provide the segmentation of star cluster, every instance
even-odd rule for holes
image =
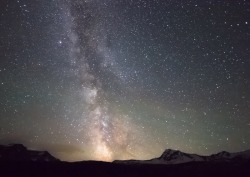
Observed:
[[[223,150],[232,151],[240,151],[250,148],[250,91],[250,29],[249,24],[250,4],[247,0],[224,1],[203,0],[205,1],[187,0],[174,1],[170,0],[101,0],[45,0],[3,0],[0,7],[0,143],[22,143],[32,149],[45,149],[61,159],[71,161],[92,159],[110,161],[117,159],[147,159],[158,156],[167,148],[176,149],[190,153],[209,154]]]

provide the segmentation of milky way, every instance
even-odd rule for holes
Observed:
[[[129,148],[130,144],[136,144],[135,139],[138,133],[132,128],[136,125],[131,125],[130,118],[127,114],[119,113],[113,107],[109,99],[108,88],[112,90],[111,81],[114,86],[119,86],[119,82],[121,82],[120,76],[125,75],[120,70],[113,51],[108,45],[108,37],[110,29],[110,24],[104,24],[107,23],[106,18],[100,17],[105,9],[99,9],[99,5],[96,5],[95,2],[75,1],[77,2],[69,2],[68,6],[69,14],[68,18],[70,22],[69,37],[71,44],[70,49],[72,53],[70,58],[74,72],[80,84],[77,91],[82,101],[83,117],[82,117],[85,122],[84,134],[89,138],[88,145],[91,149],[93,154],[93,158],[101,160],[112,160],[116,158],[132,158],[133,152],[129,152]]]
[[[0,144],[21,143],[32,149],[47,150],[60,159],[71,161],[80,160],[98,160],[111,161],[117,159],[147,159],[159,156],[167,147],[191,153],[210,154],[223,150],[238,151],[249,149],[250,123],[250,62],[250,35],[249,20],[250,2],[238,0],[232,2],[207,0],[201,2],[186,0],[176,2],[171,0],[148,1],[144,0],[40,0],[31,1],[25,0],[4,0],[0,6]]]

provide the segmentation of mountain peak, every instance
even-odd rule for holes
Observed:
[[[223,158],[223,157],[226,158],[231,156],[232,155],[228,152],[226,151],[222,151],[218,153],[215,155],[215,156]]]
[[[203,157],[195,154],[189,154],[182,152],[178,150],[166,149],[163,153],[159,158],[153,159],[153,161],[158,161],[162,163],[172,164],[185,163],[193,161],[203,161],[204,159]]]
[[[160,159],[166,160],[175,159],[183,156],[185,153],[182,152],[177,150],[167,149],[166,149],[160,157]]]
[[[163,154],[167,154],[171,153],[180,152],[181,154],[181,151],[172,149],[166,149],[163,153]]]

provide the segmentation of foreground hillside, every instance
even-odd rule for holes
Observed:
[[[241,153],[237,154],[221,153],[211,156],[211,160],[203,159],[203,157],[192,156],[178,151],[172,151],[168,150],[157,160],[162,162],[160,163],[148,163],[151,161],[118,161],[111,163],[105,162],[89,161],[70,163],[56,160],[46,153],[37,151],[32,151],[32,153],[28,153],[28,150],[19,145],[20,146],[12,146],[6,147],[0,146],[0,176],[3,177],[74,177],[182,177],[250,177],[250,161],[247,156]],[[172,164],[166,164],[162,163],[163,159],[172,161],[177,159],[178,163]],[[22,157],[24,159],[15,160],[11,154],[15,154],[18,158]],[[26,154],[28,156],[32,155],[30,159],[24,155],[20,155],[18,152]],[[183,158],[186,163],[180,163],[179,157]],[[187,157],[195,159],[192,161],[186,162]],[[36,154],[40,158],[35,158]],[[12,157],[9,161],[7,157]],[[3,155],[3,151],[4,149],[5,155]],[[5,156],[5,160],[1,157]],[[152,162],[155,162],[154,158]]]

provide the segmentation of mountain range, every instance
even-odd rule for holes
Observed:
[[[85,161],[77,162],[64,162],[54,157],[46,151],[40,151],[30,150],[20,144],[12,144],[10,145],[0,145],[0,177],[26,177],[30,176],[35,177],[52,177],[56,176],[61,177],[65,176],[82,177],[86,176],[97,177],[183,177],[250,177],[250,150],[236,153],[231,153],[224,151],[208,156],[203,156],[195,154],[189,154],[177,150],[167,149],[160,157],[149,160],[125,160],[123,161],[117,160],[113,162]]]
[[[231,153],[224,151],[209,156],[205,156],[194,154],[190,154],[179,151],[178,150],[166,149],[160,157],[149,160],[134,160],[116,161],[113,162],[117,163],[135,163],[154,164],[179,164],[191,162],[226,162],[241,161],[245,161],[250,160],[250,150],[235,153]]]

